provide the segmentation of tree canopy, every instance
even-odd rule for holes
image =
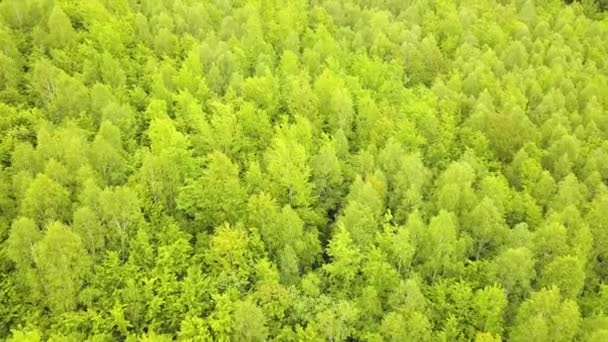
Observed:
[[[176,0],[0,0],[0,341],[40,341],[604,341],[608,340],[608,18],[608,1],[514,0],[429,1],[310,0]]]

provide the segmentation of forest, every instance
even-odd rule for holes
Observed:
[[[527,341],[608,341],[608,30],[607,1],[509,0],[0,0],[0,341],[194,341]]]

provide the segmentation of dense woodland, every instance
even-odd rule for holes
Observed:
[[[15,341],[268,341],[608,341],[608,20],[599,10],[605,1],[567,3],[556,0],[208,0],[0,0],[0,338]]]

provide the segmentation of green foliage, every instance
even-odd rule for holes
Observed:
[[[523,341],[531,339],[538,340],[571,341],[577,334],[580,328],[580,313],[577,304],[570,300],[560,301],[560,291],[555,287],[548,289],[544,289],[534,294],[520,306],[515,321],[511,337],[514,341]]]
[[[43,174],[39,174],[31,183],[26,192],[21,205],[21,215],[29,217],[35,220],[37,224],[42,225],[49,221],[60,220],[66,221],[70,214],[71,204],[69,194],[67,190],[55,181]]]
[[[62,224],[55,222],[48,226],[44,236],[34,247],[32,252],[34,261],[46,296],[45,300],[47,304],[56,315],[68,311],[74,310],[78,295],[85,280],[88,276],[90,261],[79,237]]]
[[[408,1],[320,0],[264,1],[0,0],[0,340],[17,341],[531,341],[606,341],[608,337],[608,48],[607,1],[443,1]]]
[[[178,206],[197,221],[198,221],[205,227],[211,227],[220,225],[226,222],[231,223],[235,223],[237,218],[241,215],[246,197],[244,190],[240,184],[238,167],[230,159],[220,152],[215,152],[207,157],[208,163],[199,178],[195,180],[189,180],[186,185],[180,191],[178,198]]]

